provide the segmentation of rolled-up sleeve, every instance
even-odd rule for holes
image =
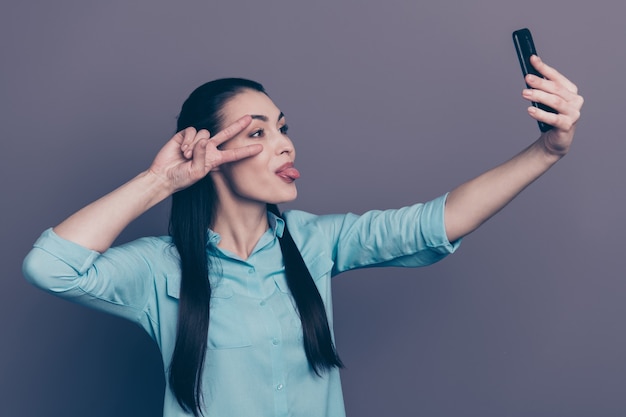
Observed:
[[[333,276],[344,271],[358,268],[390,266],[413,267],[425,266],[436,262],[455,251],[460,244],[460,240],[449,243],[445,230],[444,210],[447,194],[428,202],[416,204],[398,209],[368,211],[361,215],[354,214],[319,216],[305,221],[311,225],[315,224],[318,234],[307,238],[325,240],[331,245],[326,250],[332,253],[333,267]],[[308,239],[302,238],[303,243]]]
[[[449,242],[446,235],[444,213],[447,194],[426,203],[420,203],[398,209],[380,211],[376,210],[367,212],[359,216],[351,214],[346,216],[339,230],[336,242],[335,263],[336,272],[363,267],[388,266],[419,267],[434,263],[455,251],[461,241]]]
[[[60,237],[52,229],[48,229],[39,238],[23,262],[23,273],[28,282],[46,291],[78,303],[137,321],[146,320],[142,315],[142,311],[146,305],[152,273],[143,253],[149,240],[138,241],[108,250],[101,254]]]

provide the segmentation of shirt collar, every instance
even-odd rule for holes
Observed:
[[[268,220],[270,229],[274,231],[273,232],[274,236],[279,236],[277,237],[282,238],[284,232],[285,224],[284,219],[281,218],[270,212],[268,212]]]
[[[268,219],[269,227],[274,237],[282,238],[284,232],[285,224],[283,219],[268,211]],[[217,246],[221,240],[221,236],[217,233],[210,229],[208,229],[207,236],[207,243],[213,246]]]

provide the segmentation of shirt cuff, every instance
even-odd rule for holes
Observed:
[[[427,245],[432,248],[437,249],[442,253],[453,253],[460,246],[462,238],[452,242],[449,241],[445,229],[445,204],[449,192],[435,199],[425,203],[422,209],[422,215],[420,218],[423,238]]]
[[[76,271],[81,275],[86,272],[88,268],[92,266],[94,262],[101,254],[98,252],[87,248],[61,237],[54,232],[51,227],[42,233],[33,246],[46,252],[65,263]]]

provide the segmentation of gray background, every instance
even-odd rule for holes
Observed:
[[[537,125],[527,116],[521,94],[523,83],[510,36],[515,28],[531,27],[540,54],[578,84],[586,102],[572,152],[500,214],[467,238],[456,254],[434,266],[417,270],[379,269],[347,273],[335,280],[335,317],[338,348],[348,368],[342,373],[347,411],[350,416],[626,416],[626,370],[624,218],[624,144],[626,7],[622,1],[485,0],[449,2],[392,0],[382,1],[164,1],[3,1],[0,17],[1,58],[0,100],[3,289],[0,295],[0,416],[159,416],[164,381],[159,353],[147,336],[133,324],[52,297],[29,286],[21,277],[21,260],[41,231],[145,169],[160,146],[173,134],[178,107],[195,86],[221,76],[242,76],[262,81],[288,119],[298,152],[300,198],[289,206],[324,213],[396,207],[435,197],[515,154],[538,137]],[[165,202],[132,224],[119,240],[165,233],[169,206]]]

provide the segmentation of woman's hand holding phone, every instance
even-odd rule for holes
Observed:
[[[527,88],[522,91],[523,97],[531,102],[528,112],[539,124],[545,149],[551,154],[561,156],[567,153],[572,141],[576,123],[580,116],[580,111],[583,104],[583,98],[579,95],[577,86],[555,69],[547,65],[538,57],[531,33],[526,27],[513,32],[513,40]]]
[[[583,97],[579,95],[577,86],[555,69],[547,65],[538,56],[534,55],[529,59],[533,66],[545,79],[532,74],[526,75],[525,80],[529,88],[523,90],[522,97],[530,101],[543,104],[555,110],[556,114],[534,106],[529,106],[528,111],[531,117],[540,122],[552,126],[552,128],[542,133],[543,142],[546,149],[550,154],[561,156],[567,153],[572,142],[576,124],[580,117],[580,112],[584,101]]]

